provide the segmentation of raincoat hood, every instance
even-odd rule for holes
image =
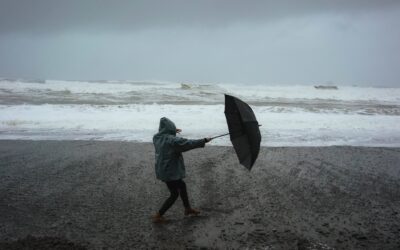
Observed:
[[[176,127],[174,123],[169,119],[165,117],[163,117],[160,119],[159,130],[158,135],[167,134],[176,136]]]

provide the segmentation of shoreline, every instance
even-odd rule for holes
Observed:
[[[153,143],[149,142],[130,140],[110,140],[106,139],[102,140],[94,139],[81,139],[73,140],[67,139],[69,140],[59,139],[0,139],[0,143],[6,142],[5,143],[14,141],[25,142],[42,142],[46,143],[51,142],[81,142],[86,143],[84,142],[103,143],[127,143],[138,144],[153,145]],[[297,145],[291,146],[286,145],[282,146],[265,146],[261,145],[260,148],[268,149],[285,148],[289,148],[287,149],[294,148],[359,148],[372,149],[372,148],[400,150],[400,145],[395,144],[391,145],[361,145],[341,145],[311,145],[301,146]],[[232,148],[232,145],[217,145],[210,143],[206,147],[230,148]],[[183,138],[188,138],[187,136]]]
[[[193,207],[201,209],[202,215],[196,218],[184,218],[180,199],[167,213],[168,224],[152,225],[150,217],[169,194],[164,184],[156,179],[154,172],[154,151],[152,143],[144,143],[116,141],[56,141],[0,140],[0,248],[16,246],[22,242],[39,244],[44,250],[50,244],[53,248],[69,242],[77,249],[81,246],[88,249],[171,248],[179,249],[204,247],[218,249],[224,248],[281,249],[395,249],[400,247],[400,148],[340,146],[312,147],[261,147],[259,158],[250,172],[238,163],[233,147],[221,146],[209,146],[184,153],[189,197]]]

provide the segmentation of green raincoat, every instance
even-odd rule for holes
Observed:
[[[181,153],[195,148],[204,147],[205,145],[205,139],[193,140],[186,139],[184,138],[176,137],[176,127],[174,123],[167,118],[164,117],[160,119],[159,132],[153,136],[153,141],[155,148],[155,169],[157,178],[165,182],[170,181],[177,180],[181,179],[185,177],[185,168],[184,161]]]

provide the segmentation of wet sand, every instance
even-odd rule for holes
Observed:
[[[42,249],[123,249],[158,248],[183,249],[187,248],[244,249],[400,249],[400,148],[328,147],[262,148],[259,158],[251,172],[240,166],[232,148],[208,146],[204,149],[197,149],[184,154],[187,170],[186,181],[192,206],[201,209],[202,213],[200,217],[184,218],[180,199],[166,214],[169,223],[158,225],[151,223],[150,217],[168,196],[166,185],[155,178],[154,169],[154,152],[152,144],[124,142],[61,141],[0,141],[0,249],[17,249],[23,246],[35,246]]]

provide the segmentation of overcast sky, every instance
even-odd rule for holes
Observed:
[[[55,79],[118,79],[174,81],[218,83],[297,84],[320,84],[328,82],[345,85],[363,85],[400,86],[400,0],[281,0],[277,1],[263,0],[161,0],[157,1],[115,0],[0,0],[0,77]]]

